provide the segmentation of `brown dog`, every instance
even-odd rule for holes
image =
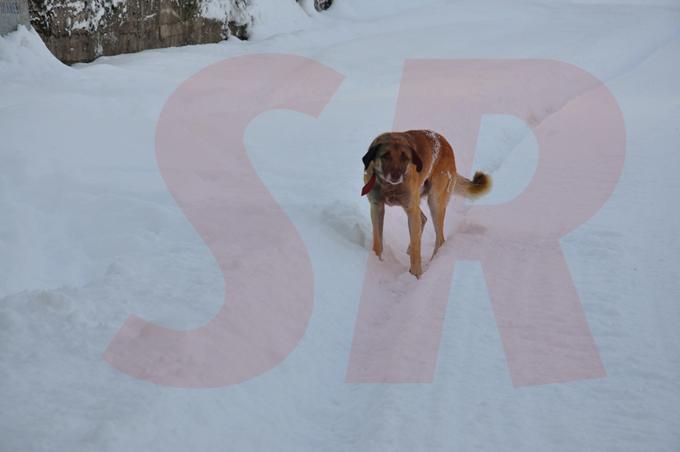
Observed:
[[[426,196],[434,225],[436,240],[433,257],[445,240],[443,230],[447,205],[453,191],[468,197],[478,197],[488,192],[491,186],[491,178],[482,172],[476,172],[472,180],[457,174],[453,149],[446,139],[440,134],[426,130],[411,130],[413,131],[385,133],[377,137],[371,144],[367,153],[363,156],[365,185],[362,194],[367,193],[371,208],[371,216],[373,228],[373,250],[380,259],[383,249],[384,204],[402,206],[407,213],[410,238],[410,272],[418,278],[422,275],[421,254],[421,239],[423,226],[428,220],[420,208],[420,198]]]

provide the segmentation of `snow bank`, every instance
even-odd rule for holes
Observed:
[[[4,36],[0,36],[0,79],[4,82],[16,81],[18,79],[43,79],[58,74],[68,73],[69,69],[55,58],[47,48],[37,33],[33,30],[20,25],[17,31]]]
[[[250,5],[248,9],[248,13],[252,18],[252,27],[251,36],[255,39],[263,39],[278,34],[287,33],[308,28],[314,24],[307,12],[294,1],[268,0],[255,0]]]

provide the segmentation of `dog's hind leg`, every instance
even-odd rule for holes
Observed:
[[[378,258],[382,260],[383,244],[383,236],[384,214],[385,212],[384,203],[375,203],[371,202],[371,215],[373,234],[373,250],[378,257]]]
[[[444,234],[444,222],[448,203],[451,195],[451,191],[446,183],[442,183],[440,187],[433,186],[428,196],[428,203],[432,218],[436,236],[435,247],[431,258],[433,258],[445,241]]]

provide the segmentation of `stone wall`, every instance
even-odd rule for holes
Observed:
[[[225,16],[222,20],[202,17],[200,0],[85,0],[73,1],[51,0],[29,0],[31,23],[55,56],[66,64],[91,61],[99,56],[135,52],[146,49],[215,42],[225,39],[233,32],[242,35],[247,33],[247,26],[238,22],[238,6],[247,2],[239,0],[234,0],[228,5],[236,7],[225,11]],[[227,11],[234,16],[227,17]]]
[[[253,18],[248,13],[248,6],[257,0],[43,0],[28,0],[31,17],[31,23],[48,47],[56,57],[67,64],[91,61],[100,56],[136,52],[147,49],[218,42],[233,35],[247,40]],[[314,0],[316,10],[328,9],[333,0]]]
[[[27,0],[0,0],[0,35],[2,35],[16,30],[18,25],[24,25],[28,26],[29,22],[29,14]]]

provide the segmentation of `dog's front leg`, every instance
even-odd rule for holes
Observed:
[[[385,208],[384,207],[384,203],[380,202],[371,202],[371,216],[373,232],[373,250],[378,257],[378,258],[382,260],[383,244],[383,229]]]
[[[411,204],[407,210],[410,239],[410,244],[409,249],[410,253],[410,273],[419,279],[422,274],[421,255],[421,238],[422,224],[421,211],[417,200],[412,206]]]

